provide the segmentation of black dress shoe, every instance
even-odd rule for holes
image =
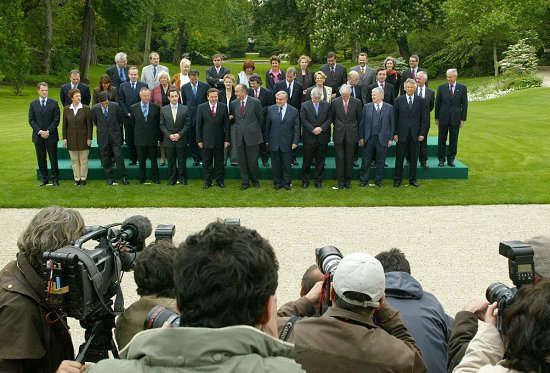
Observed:
[[[241,185],[240,190],[244,190],[243,191],[248,189],[249,186],[247,185]]]
[[[75,182],[74,180],[74,186],[80,186],[81,184],[80,180],[76,180]]]
[[[368,184],[368,182],[362,181],[360,183],[360,187],[366,187]]]
[[[298,161],[294,158],[295,159],[292,159],[291,163],[294,167],[295,166],[299,165]]]
[[[269,165],[268,161],[262,161],[262,165],[265,167],[268,167]]]
[[[146,183],[145,182],[145,180],[138,180],[137,183],[138,185]]]
[[[424,163],[421,163],[421,167],[424,169],[425,169],[429,168],[428,164],[426,162],[422,162]]]
[[[357,160],[353,161],[353,167],[359,167],[359,164]]]
[[[86,186],[86,180],[81,180],[80,183],[81,186]]]
[[[225,188],[225,184],[223,182],[219,182],[218,184],[217,182],[218,187],[223,188]]]
[[[351,189],[351,185],[350,182],[348,182],[345,184],[345,188],[347,189]]]
[[[187,180],[185,179],[179,179],[179,184],[186,185],[187,185]]]
[[[455,167],[455,165],[454,161],[449,161],[448,164],[450,167]]]
[[[114,180],[112,179],[108,179],[107,181],[107,185],[111,185],[110,186],[114,184]]]
[[[127,178],[125,177],[124,176],[121,180],[121,181],[123,185],[129,185],[129,182]]]
[[[54,180],[53,182],[53,186],[59,186],[59,181],[58,180]]]
[[[207,184],[209,183],[205,184],[204,183],[203,189],[209,189],[211,186],[211,184]]]
[[[195,167],[200,165],[200,161],[195,160],[193,163],[193,167],[194,165]]]
[[[42,180],[39,184],[40,187],[44,186],[48,184],[48,181],[46,180]]]
[[[323,188],[322,183],[323,182],[316,182],[315,185],[315,187],[319,189]]]
[[[253,184],[254,188],[260,188],[260,183],[258,182]]]
[[[137,162],[135,161],[130,161],[129,164],[130,165],[132,166],[137,165]]]
[[[444,162],[443,161],[439,161],[438,166],[439,167],[444,167]]]
[[[308,182],[302,182],[302,189],[304,189],[308,188],[309,184]]]
[[[156,179],[152,181],[154,182],[152,183],[159,184],[160,184],[160,180]]]
[[[409,185],[417,188],[421,186],[415,181],[413,182],[409,182]]]
[[[169,181],[168,180],[167,185],[173,186],[176,185],[177,182],[175,181]]]
[[[395,188],[399,188],[401,184],[401,182],[394,182],[393,187]]]
[[[285,185],[284,184],[283,189],[287,191],[291,190],[291,186],[289,185]]]
[[[386,186],[381,182],[375,182],[375,185],[382,188]]]
[[[273,188],[274,190],[278,190],[281,189],[281,185],[279,184],[275,184]]]

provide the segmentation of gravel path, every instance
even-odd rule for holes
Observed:
[[[550,66],[539,66],[538,69],[537,75],[538,75],[543,78],[543,86],[548,87],[550,87]]]
[[[120,222],[132,215],[141,214],[147,216],[154,226],[164,223],[176,224],[175,242],[181,242],[188,234],[199,231],[207,224],[217,218],[240,217],[242,225],[256,229],[271,242],[275,249],[280,263],[278,297],[280,305],[297,297],[301,277],[306,268],[315,262],[314,248],[330,244],[339,248],[345,255],[357,251],[365,251],[373,255],[396,246],[403,250],[411,263],[412,273],[423,285],[425,289],[438,297],[448,313],[453,315],[471,298],[484,296],[485,289],[493,282],[500,281],[510,284],[507,273],[507,261],[498,254],[498,243],[502,240],[522,240],[540,234],[549,235],[550,205],[501,205],[493,206],[404,207],[346,208],[239,208],[196,209],[161,208],[123,209],[79,209],[86,223],[90,225]],[[3,249],[0,254],[1,267],[14,258],[17,251],[16,243],[19,235],[37,210],[33,209],[0,209],[0,219],[3,231],[0,239]],[[135,285],[131,273],[124,276],[123,285],[126,306],[136,300]],[[75,320],[70,320],[75,346],[83,342],[83,331]]]

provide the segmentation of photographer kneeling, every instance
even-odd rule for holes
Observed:
[[[138,332],[143,331],[144,321],[150,310],[156,305],[160,305],[175,312],[177,309],[175,297],[176,292],[174,282],[174,261],[176,252],[176,248],[171,241],[163,240],[159,240],[148,245],[137,257],[134,270],[134,277],[137,287],[137,292],[141,298],[125,309],[123,313],[117,318],[115,332],[115,338],[119,349],[124,348]]]
[[[514,303],[503,313],[503,328],[502,339],[497,328],[496,302],[488,307],[485,316],[485,321],[480,327],[476,335],[470,342],[466,350],[466,354],[460,363],[453,371],[458,373],[465,372],[531,372],[546,373],[550,372],[550,280],[543,280],[534,285],[523,286],[518,290]]]
[[[78,211],[57,206],[52,206],[42,210],[36,214],[17,242],[19,249],[16,260],[9,263],[0,274],[0,318],[1,322],[0,337],[0,371],[16,373],[43,372],[55,372],[62,360],[74,360],[74,351],[66,320],[55,313],[45,300],[46,286],[42,276],[44,272],[42,254],[47,251],[54,251],[69,244],[83,234],[84,222]],[[77,370],[81,364],[75,363]]]
[[[348,373],[359,372],[425,372],[426,368],[413,338],[408,332],[398,311],[390,306],[384,299],[385,277],[382,265],[378,260],[366,253],[355,253],[344,257],[335,269],[330,294],[332,305],[321,317],[309,317],[297,321],[292,331],[295,345],[296,359],[309,373],[320,372],[344,372]],[[293,305],[284,305],[282,309],[291,310]],[[300,299],[301,304],[306,302],[307,296]]]
[[[293,359],[292,345],[277,340],[276,291],[278,280],[278,263],[272,246],[255,231],[239,226],[216,222],[208,225],[203,231],[188,237],[179,247],[174,266],[177,305],[180,311],[180,327],[148,330],[138,333],[120,353],[121,360],[112,359],[99,361],[89,372],[102,372],[189,371],[229,372],[303,372]]]

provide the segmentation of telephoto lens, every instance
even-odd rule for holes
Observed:
[[[326,246],[316,249],[315,252],[317,265],[320,271],[324,274],[332,274],[334,272],[343,256],[337,248],[333,246]]]
[[[180,327],[180,316],[176,313],[160,305],[157,305],[150,310],[147,315],[144,322],[144,330],[152,329],[157,328],[161,328],[166,321],[168,321],[172,327]]]

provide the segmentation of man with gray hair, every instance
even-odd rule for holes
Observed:
[[[351,88],[345,84],[340,87],[339,92],[341,96],[331,101],[332,114],[334,126],[334,130],[333,137],[335,153],[336,169],[338,181],[338,186],[332,188],[341,190],[345,188],[347,189],[351,188],[351,184],[355,146],[359,140],[359,130],[362,119],[362,105],[360,100],[355,98],[351,97]]]
[[[457,152],[457,146],[460,128],[465,124],[467,118],[468,100],[467,89],[465,85],[456,83],[458,74],[456,69],[448,69],[446,74],[448,83],[443,84],[438,87],[435,105],[435,121],[438,128],[438,166],[443,168],[446,158],[447,164],[451,167],[455,167],[454,163]],[[447,135],[449,138],[449,145],[446,150],[446,145]]]
[[[311,164],[315,159],[315,188],[322,188],[323,173],[328,144],[330,142],[332,115],[330,103],[321,99],[323,92],[319,87],[314,87],[310,92],[311,100],[306,101],[302,104],[300,114],[302,125],[303,157],[302,174],[302,188],[307,188],[309,185],[309,175]]]
[[[383,102],[384,92],[379,86],[372,89],[372,102],[364,105],[362,113],[363,117],[360,129],[360,138],[359,143],[363,148],[362,163],[360,181],[360,186],[365,187],[368,183],[371,162],[375,153],[376,155],[376,169],[375,184],[379,187],[385,187],[382,182],[387,151],[392,144],[395,127],[393,106]]]
[[[272,166],[272,175],[274,183],[274,189],[278,191],[281,187],[286,190],[291,190],[291,154],[292,150],[297,148],[299,140],[299,133],[300,129],[299,120],[299,112],[293,107],[287,104],[288,94],[284,91],[278,91],[275,96],[276,104],[270,107],[267,112],[266,129],[266,145],[271,152]]]
[[[428,138],[427,134],[429,133],[430,125],[430,114],[434,108],[435,104],[435,92],[426,85],[428,78],[427,72],[419,68],[418,72],[415,79],[417,86],[416,90],[416,94],[424,99],[427,106],[428,112],[428,120],[426,132],[426,136],[423,140],[419,142],[419,158],[421,166],[425,169],[429,168],[427,161],[428,161]]]
[[[115,56],[115,65],[111,66],[106,70],[106,74],[111,78],[111,82],[112,86],[118,88],[123,83],[129,80],[128,75],[129,66],[127,66],[127,55],[122,52],[118,52]]]
[[[370,371],[383,372],[425,372],[426,368],[413,338],[408,332],[398,311],[385,301],[385,280],[383,267],[379,261],[367,253],[358,252],[345,256],[340,262],[334,273],[330,297],[332,304],[322,316],[305,318],[296,323],[293,330],[296,360],[309,373],[333,371],[352,373]],[[376,319],[372,318],[376,311]]]

